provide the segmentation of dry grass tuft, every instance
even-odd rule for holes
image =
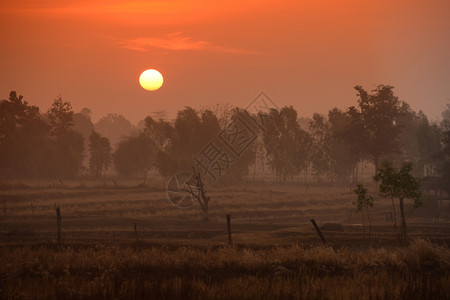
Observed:
[[[67,247],[59,251],[43,247],[38,248],[5,246],[0,248],[0,298],[5,299],[212,299],[450,299],[450,249],[422,240],[412,242],[410,248],[355,250],[347,248],[315,247],[305,249],[298,245],[268,249],[258,249],[231,247],[212,248],[174,247],[170,248],[162,246],[135,251],[131,248],[109,247],[103,246],[75,249]]]

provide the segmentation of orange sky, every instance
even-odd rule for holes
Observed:
[[[334,106],[343,109],[357,103],[353,86],[359,84],[369,89],[379,83],[393,85],[398,96],[417,110],[421,109],[432,119],[436,119],[450,101],[450,0],[415,1],[312,0],[282,1],[261,0],[227,1],[186,0],[146,1],[123,1],[5,0],[0,3],[0,34],[1,38],[0,59],[0,99],[6,99],[11,90],[15,90],[31,103],[39,106],[45,112],[58,94],[72,103],[75,112],[86,106],[92,110],[94,121],[111,112],[121,113],[135,123],[156,110],[168,110],[172,116],[186,105],[197,107],[222,103],[244,106],[263,90],[280,105],[293,105],[302,116],[311,116],[313,112],[325,113]],[[159,69],[165,80],[163,87],[156,92],[149,92],[139,87],[138,75],[147,68]]]

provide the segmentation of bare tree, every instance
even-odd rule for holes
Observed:
[[[204,184],[202,180],[200,172],[197,172],[193,166],[193,175],[194,183],[192,184],[187,184],[188,188],[187,192],[188,192],[196,199],[200,206],[202,210],[203,214],[203,221],[208,221],[208,210],[209,206],[208,205],[210,200],[210,196],[206,196],[206,192],[204,186]]]
[[[357,201],[353,203],[356,205],[356,213],[361,212],[363,222],[363,226],[364,234],[365,236],[365,220],[363,210],[363,208],[365,208],[367,213],[369,224],[369,232],[368,236],[369,242],[370,244],[372,226],[369,209],[373,207],[373,197],[370,195],[368,195],[368,189],[363,186],[362,184],[358,184],[356,189],[354,189],[354,192],[357,196]]]

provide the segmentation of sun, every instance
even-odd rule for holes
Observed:
[[[154,91],[158,89],[162,86],[163,82],[163,78],[162,74],[158,71],[154,69],[149,69],[142,72],[142,73],[139,78],[139,82],[141,86],[145,89],[150,91]]]

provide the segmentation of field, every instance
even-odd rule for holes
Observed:
[[[389,214],[392,210],[391,200],[375,197],[375,204],[371,212],[372,229],[370,240],[367,217],[364,225],[360,214],[354,214],[355,195],[346,187],[288,184],[283,185],[259,181],[240,186],[212,187],[209,192],[211,196],[209,221],[203,223],[198,206],[188,210],[178,209],[168,201],[163,182],[156,180],[147,186],[136,182],[96,182],[82,183],[78,182],[2,185],[0,193],[0,261],[0,298],[13,299],[264,299],[450,299],[450,231],[448,202],[444,201],[443,208],[439,209],[437,201],[428,200],[422,208],[414,209],[407,201],[408,231],[412,243],[409,247],[401,246]],[[327,223],[342,224],[343,231],[322,230],[328,245],[323,245],[310,221],[313,217],[320,227]],[[55,206],[61,207],[62,225],[62,244],[57,244],[57,235]],[[225,214],[231,214],[231,221],[233,245],[229,245]]]

